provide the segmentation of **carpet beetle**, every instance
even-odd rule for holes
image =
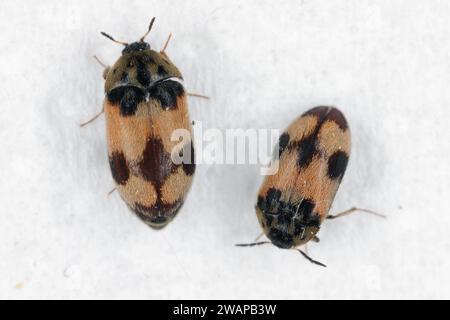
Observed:
[[[102,32],[105,37],[124,46],[121,56],[111,68],[103,64],[105,68],[103,76],[105,80],[105,97],[103,108],[106,118],[107,139],[109,162],[116,189],[129,208],[141,219],[152,228],[159,229],[167,225],[175,216],[182,206],[191,186],[195,169],[191,122],[188,115],[187,94],[181,82],[183,78],[180,72],[164,51],[167,45],[159,52],[152,50],[144,39],[149,34],[155,18],[153,18],[145,35],[138,41],[130,44],[117,41],[107,34]],[[189,140],[185,142],[180,151],[188,154],[189,161],[177,164],[172,161],[171,152],[180,142],[171,140],[171,135],[175,129],[185,129],[191,134]]]
[[[266,177],[260,188],[255,209],[259,223],[270,242],[266,241],[244,244],[240,244],[236,246],[251,246],[269,243],[283,249],[292,249],[305,244],[311,240],[318,241],[317,234],[323,221],[345,215],[358,210],[376,214],[369,210],[354,208],[333,216],[328,214],[330,208],[346,169],[351,149],[351,137],[347,122],[343,114],[337,108],[320,106],[307,111],[292,123],[279,138],[278,146],[279,158],[273,161],[279,161],[279,168],[276,174]],[[312,259],[300,249],[296,249],[310,261],[321,266],[325,265]]]

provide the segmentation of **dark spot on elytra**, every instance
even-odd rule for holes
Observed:
[[[318,106],[309,110],[302,114],[302,117],[305,116],[309,115],[317,117],[319,122],[326,116],[330,109],[330,107],[324,106]]]
[[[139,103],[145,100],[145,93],[140,89],[136,87],[130,86],[120,86],[110,91],[107,96],[111,104],[120,103],[120,112],[122,116],[130,116],[135,114],[137,107]]]
[[[264,216],[267,223],[267,225],[269,228],[272,224],[274,220],[274,219],[273,215],[269,214],[268,214],[264,215]]]
[[[138,104],[142,101],[144,100],[144,94],[138,89],[130,88],[124,92],[124,94],[120,102],[120,107],[121,115],[126,116],[130,116],[134,115],[137,109]]]
[[[155,138],[150,138],[147,142],[146,146],[143,152],[143,158],[138,164],[139,174],[142,178],[152,183],[156,191],[157,195],[155,204],[151,206],[145,206],[136,202],[133,210],[139,218],[148,223],[164,226],[168,222],[177,214],[183,204],[183,197],[172,203],[168,203],[164,202],[161,193],[161,189],[168,177],[176,172],[177,168],[181,165],[174,164],[169,153],[165,150],[161,139]],[[189,172],[189,173],[196,168],[194,163],[194,169],[191,167],[183,168]]]
[[[295,213],[293,210],[286,210],[286,208],[281,208],[277,217],[277,224],[284,225],[282,226],[287,226],[291,223]]]
[[[294,228],[293,235],[297,237],[301,235],[304,231],[305,229],[305,225],[301,223],[298,221],[297,220],[295,224],[294,222]]]
[[[122,152],[114,152],[109,158],[109,162],[113,178],[117,184],[122,185],[126,184],[130,174],[128,165],[125,156]]]
[[[296,222],[308,227],[319,227],[320,225],[320,220],[319,216],[315,213],[313,211],[315,207],[315,203],[313,200],[307,199],[303,199],[300,204],[301,205],[297,205],[296,212]]]
[[[304,113],[301,117],[305,116],[310,115],[317,117],[317,123],[312,133],[311,133],[306,137],[304,137],[300,140],[290,144],[288,148],[296,148],[298,153],[298,164],[301,169],[306,167],[310,164],[313,159],[315,155],[319,154],[317,137],[321,127],[327,121],[332,121],[338,124],[340,128],[344,130],[348,127],[345,119],[342,113],[338,109],[331,107],[320,106],[312,109]]]
[[[264,198],[260,196],[258,196],[256,207],[257,207],[262,211],[266,211],[266,202]]]
[[[133,210],[138,217],[145,222],[149,223],[163,226],[169,222],[179,211],[183,205],[183,201],[179,200],[173,203],[164,203],[158,199],[157,203],[151,206],[147,206],[137,203],[135,203]]]
[[[315,206],[315,202],[311,200],[307,199],[303,199],[300,204],[296,210],[301,217],[303,217],[303,220],[309,220],[310,217]]]
[[[196,167],[195,160],[195,152],[192,140],[189,145],[184,145],[183,150],[187,149],[183,153],[184,157],[181,159],[183,159],[182,168],[186,175],[190,176],[194,174],[195,172]],[[185,157],[189,157],[186,160]]]
[[[279,190],[274,188],[270,188],[267,192],[265,204],[266,211],[270,212],[274,212],[278,210],[278,206],[279,206],[281,194],[281,190]]]
[[[327,120],[330,120],[336,123],[340,128],[340,129],[344,130],[348,128],[348,125],[346,120],[342,112],[335,108],[332,108],[330,112],[327,115]]]
[[[139,165],[140,172],[143,178],[148,181],[152,182],[156,189],[159,190],[165,181],[170,175],[176,171],[177,166],[173,162],[170,154],[165,150],[161,139],[155,138],[149,138],[143,153],[143,158]]]
[[[290,138],[289,134],[285,132],[280,136],[279,141],[278,147],[279,149],[279,156],[280,158],[282,154],[286,148],[289,143]]]
[[[348,127],[347,121],[341,111],[333,107],[319,106],[314,108],[313,108],[304,113],[302,116],[311,115],[317,117],[318,121],[321,125],[324,121],[329,120],[334,122],[343,130],[347,129]]]
[[[303,168],[308,166],[311,162],[314,156],[317,152],[317,132],[315,131],[307,137],[301,140],[296,143],[297,147],[298,157],[298,162],[297,162],[300,168]]]
[[[331,179],[342,179],[346,169],[348,161],[348,156],[345,152],[338,150],[340,151],[336,151],[332,156],[331,155],[328,161],[328,174]]]
[[[150,97],[156,100],[158,100],[161,106],[164,110],[173,109],[177,109],[176,99],[184,94],[184,89],[182,85],[178,82],[170,80],[168,80],[159,83],[149,89]]]

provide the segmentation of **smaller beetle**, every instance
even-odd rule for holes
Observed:
[[[327,215],[346,169],[349,157],[351,145],[350,132],[345,118],[339,110],[333,107],[320,106],[307,111],[292,123],[280,137],[277,148],[279,157],[272,161],[279,161],[279,170],[273,175],[266,177],[259,191],[256,207],[256,214],[264,233],[270,241],[264,241],[247,244],[237,244],[237,246],[252,246],[270,243],[282,249],[294,249],[298,251],[312,263],[325,267],[324,264],[312,259],[303,251],[295,248],[304,245],[311,240],[318,242],[317,234],[323,221],[347,215],[355,211],[362,211],[384,217],[384,216],[366,209],[352,208],[336,215]]]

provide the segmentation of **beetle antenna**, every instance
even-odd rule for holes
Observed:
[[[267,244],[271,242],[269,241],[260,241],[262,242],[257,242],[245,244],[235,244],[235,246],[242,247],[250,247],[260,245]]]
[[[111,36],[105,33],[106,32],[101,32],[102,35],[116,43],[126,46],[128,46],[128,43],[116,40]]]
[[[299,249],[294,249],[299,252],[308,260],[312,263],[323,267],[326,267],[326,265],[318,261],[314,260],[307,255],[306,253]]]
[[[152,20],[151,20],[147,31],[144,35],[144,36],[141,37],[140,42],[143,42],[145,38],[150,32],[152,28],[154,22],[156,18],[154,17],[153,16]]]
[[[128,46],[128,43],[115,40],[112,36],[109,35],[104,32],[101,32],[102,35],[116,43],[126,46]]]

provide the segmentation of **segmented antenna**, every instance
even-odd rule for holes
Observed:
[[[115,40],[112,36],[109,35],[104,32],[101,32],[101,36],[102,35],[116,43],[126,46],[128,46],[128,43]]]
[[[150,22],[147,32],[140,38],[140,42],[143,42],[145,38],[150,32],[152,28],[154,22],[156,18],[154,16]]]

